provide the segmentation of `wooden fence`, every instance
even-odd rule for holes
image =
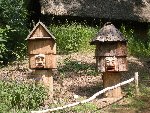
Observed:
[[[110,87],[108,87],[96,93],[92,96],[89,98],[85,100],[83,100],[79,102],[77,102],[70,104],[60,107],[49,109],[38,111],[31,111],[31,113],[46,113],[54,111],[63,109],[75,106],[81,104],[89,102],[93,100],[98,96],[103,93],[105,93],[105,92],[116,88],[124,85],[129,83],[133,81],[135,81],[135,94],[138,95],[139,94],[138,79],[138,72],[135,72],[135,76],[134,77],[129,79],[129,80],[124,81],[120,83]]]

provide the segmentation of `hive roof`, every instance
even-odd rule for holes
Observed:
[[[112,42],[116,41],[114,42],[119,41],[127,41],[123,35],[114,25],[109,22],[107,22],[99,31],[95,38],[91,40],[93,41],[90,42],[91,45],[93,45],[98,42]]]

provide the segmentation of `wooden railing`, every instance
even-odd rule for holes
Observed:
[[[38,111],[31,111],[31,113],[46,113],[54,111],[63,109],[75,106],[81,104],[89,102],[93,100],[98,96],[103,93],[105,93],[105,92],[116,88],[124,85],[129,83],[133,81],[135,81],[135,94],[138,95],[139,94],[138,81],[138,72],[135,72],[135,76],[134,77],[129,79],[129,80],[124,81],[120,83],[110,87],[108,87],[96,93],[92,96],[89,98],[85,100],[83,100],[79,102],[77,102],[70,104],[60,107],[49,109]]]

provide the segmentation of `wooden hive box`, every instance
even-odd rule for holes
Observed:
[[[29,67],[32,69],[47,69],[56,68],[56,45],[55,38],[49,31],[42,22],[38,22],[31,32],[29,34],[27,38],[25,39],[28,40],[28,46],[27,44],[28,49],[29,61]]]
[[[127,45],[126,41],[127,41],[123,36],[121,32],[115,28],[115,26],[109,23],[108,23],[104,25],[105,26],[101,28],[97,36],[91,41],[91,45],[96,45],[95,53],[96,61],[96,66],[98,71],[103,72],[119,72],[126,71],[128,70],[127,59],[126,60],[127,54]]]

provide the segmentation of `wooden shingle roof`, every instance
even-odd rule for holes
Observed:
[[[55,37],[49,32],[49,30],[46,28],[46,26],[41,22],[40,21],[35,26],[32,31],[29,33],[29,35],[27,36],[26,40],[30,40],[30,39],[52,39],[55,40]],[[36,32],[40,32],[37,35],[35,35]],[[45,32],[43,33],[43,32]],[[45,34],[44,34],[45,33]]]
[[[106,23],[100,30],[94,39],[91,39],[93,40],[89,43],[92,45],[93,45],[98,42],[110,42],[123,41],[127,41],[121,32],[116,28],[115,27],[114,25],[109,22],[110,23]]]

